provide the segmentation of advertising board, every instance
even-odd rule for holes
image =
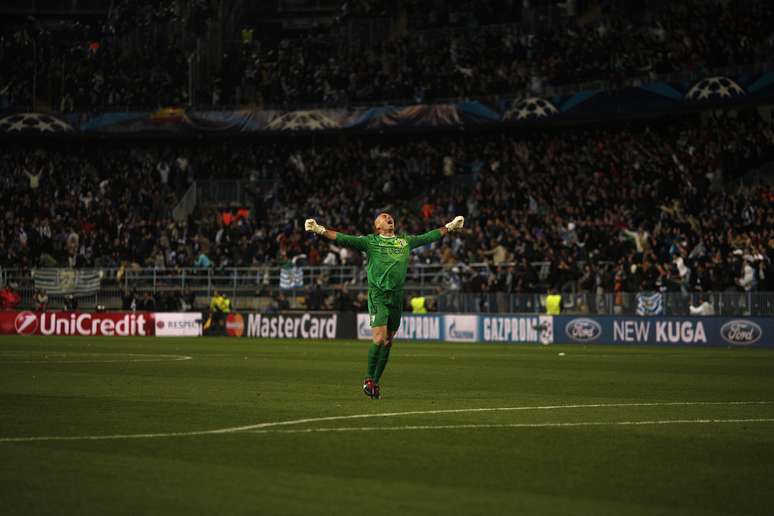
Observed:
[[[154,319],[155,335],[162,337],[185,336],[189,337],[202,335],[202,314],[198,312],[186,312],[182,313],[154,313]]]
[[[770,318],[687,317],[616,317],[612,316],[584,317],[558,316],[556,320],[557,335],[554,341],[562,343],[671,345],[728,346],[774,346],[774,319]]]
[[[443,316],[432,314],[419,315],[411,314],[404,314],[401,319],[401,324],[395,336],[396,339],[405,340],[444,340],[443,326],[442,322]],[[366,313],[359,313],[357,316],[357,339],[369,340],[373,337],[370,325],[370,316]]]
[[[332,339],[339,338],[355,338],[355,313],[319,312],[300,312],[298,313],[249,313],[245,314],[231,313],[226,320],[226,332],[229,336],[261,338]]]
[[[154,335],[153,314],[145,312],[118,313],[112,312],[52,312],[10,311],[0,313],[0,333],[20,335],[125,336],[143,336]]]
[[[539,343],[544,344],[549,344],[553,342],[554,328],[553,316],[495,315],[481,315],[480,319],[481,331],[479,340],[487,342]]]

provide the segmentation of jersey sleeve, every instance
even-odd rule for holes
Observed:
[[[335,241],[336,243],[346,247],[365,252],[367,252],[368,246],[366,237],[362,236],[356,236],[348,235],[343,233],[337,232],[336,240]]]
[[[417,248],[436,241],[440,240],[443,236],[440,229],[436,229],[420,235],[410,236],[407,237],[408,242],[411,249]]]

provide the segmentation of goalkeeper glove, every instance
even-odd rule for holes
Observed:
[[[326,232],[326,228],[316,223],[315,219],[307,219],[305,222],[305,230],[311,232],[321,235]]]
[[[451,232],[457,231],[462,229],[464,224],[464,216],[457,216],[450,222],[445,225],[448,231]]]

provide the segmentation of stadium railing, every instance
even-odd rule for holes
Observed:
[[[196,308],[206,308],[215,290],[221,291],[230,297],[237,310],[261,310],[275,307],[276,300],[282,294],[289,302],[291,309],[307,309],[307,298],[314,285],[319,285],[327,302],[334,304],[344,286],[353,297],[368,290],[365,269],[357,264],[344,266],[263,267],[219,269],[181,269],[169,270],[148,268],[94,269],[75,271],[71,269],[42,269],[38,270],[0,269],[0,286],[10,285],[18,290],[22,298],[21,308],[29,309],[34,307],[33,297],[36,289],[47,290],[51,308],[62,307],[64,295],[72,294],[78,298],[80,307],[89,310],[101,306],[107,309],[122,309],[122,296],[134,291],[140,296],[145,292],[150,292],[160,298],[175,299],[187,291],[194,296]],[[502,292],[494,285],[483,292],[471,292],[469,279],[479,274],[489,279],[495,270],[490,264],[480,263],[450,267],[437,264],[414,264],[410,267],[406,287],[407,297],[420,295],[428,297],[431,310],[450,313],[543,313],[549,263],[545,262],[531,263],[540,282],[532,292]],[[774,316],[774,292],[742,291],[720,292],[665,292],[660,295],[657,305],[648,308],[662,315],[686,316],[690,313],[689,307],[698,305],[702,296],[707,297],[718,316]],[[588,292],[578,291],[575,281],[566,281],[561,289],[564,313],[602,315],[632,315],[638,313],[639,293]],[[98,283],[93,281],[95,274],[99,277]]]
[[[660,294],[660,305],[644,311],[640,310],[638,299],[641,293],[628,292],[614,293],[600,293],[565,291],[562,295],[562,313],[585,315],[643,315],[686,316],[691,315],[690,307],[699,305],[703,296],[707,298],[717,316],[746,316],[769,317],[774,316],[774,292],[733,291],[719,292],[668,292]],[[515,313],[534,314],[545,313],[545,294],[535,293],[531,294],[495,292],[475,293],[458,293],[446,291],[437,296],[437,311],[444,313]]]

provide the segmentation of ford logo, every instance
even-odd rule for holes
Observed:
[[[602,332],[601,325],[597,322],[591,319],[585,318],[580,318],[578,319],[574,319],[567,324],[565,328],[566,333],[570,339],[580,342],[588,342],[596,340],[600,337]]]
[[[742,320],[733,320],[724,324],[721,328],[720,332],[723,339],[727,342],[734,345],[749,345],[758,341],[762,336],[762,330],[760,326],[752,321]]]

